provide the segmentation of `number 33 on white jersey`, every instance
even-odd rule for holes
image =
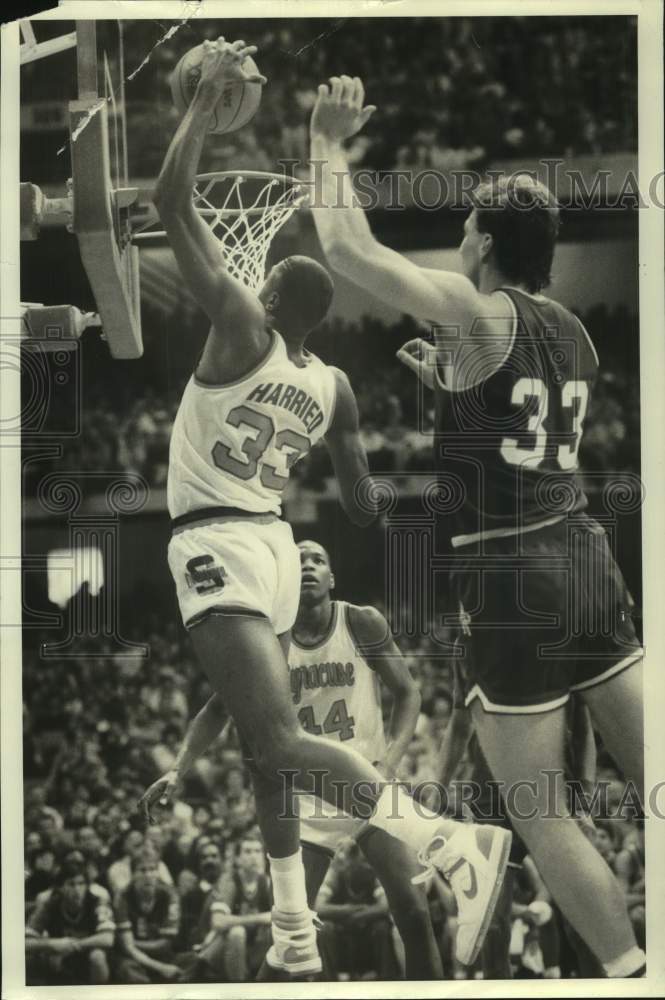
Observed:
[[[282,337],[273,330],[273,342],[266,356],[255,369],[239,380],[227,384],[209,385],[192,376],[185,389],[175,421],[171,438],[167,495],[170,516],[174,518],[198,509],[214,506],[227,506],[258,513],[271,512],[280,515],[282,493],[288,482],[291,467],[327,432],[334,412],[336,387],[334,372],[315,356],[306,352],[307,364],[300,368],[290,360]]]

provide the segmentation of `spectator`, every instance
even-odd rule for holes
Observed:
[[[262,964],[271,941],[270,928],[270,915],[272,900],[269,880],[266,871],[266,858],[262,840],[248,833],[239,839],[236,848],[235,863],[232,870],[224,880],[218,896],[211,900],[210,911],[211,935],[224,940],[224,956],[227,979],[232,982],[241,982],[254,978]]]
[[[199,846],[196,864],[198,879],[196,884],[183,893],[182,900],[179,945],[183,952],[186,963],[185,980],[190,981],[216,982],[225,975],[224,938],[211,932],[211,909],[214,903],[223,901],[225,892],[222,855],[219,845],[210,839]]]
[[[57,881],[57,887],[44,896],[29,918],[26,930],[26,948],[27,982],[31,985],[47,984],[92,985],[108,983],[110,977],[108,955],[113,946],[115,923],[111,907],[91,892],[82,864],[72,861],[62,865]]]
[[[34,903],[39,894],[50,889],[54,885],[56,874],[56,867],[55,854],[49,846],[39,846],[29,857],[29,873],[25,882],[25,895],[26,903]]]
[[[114,897],[131,883],[131,873],[132,859],[139,855],[144,845],[145,838],[138,830],[130,830],[126,835],[123,843],[124,855],[110,866],[108,870],[108,885]],[[163,862],[158,860],[158,872],[160,880],[167,885],[171,886],[173,882],[172,876]]]
[[[397,965],[392,939],[392,932],[387,899],[373,871],[355,842],[351,841],[331,866],[317,897],[317,911],[324,924],[320,937],[322,955],[333,980],[341,973],[347,978],[396,979]]]
[[[154,848],[146,845],[131,858],[131,883],[118,894],[115,905],[120,956],[117,973],[120,982],[132,984],[170,982],[180,977],[180,969],[175,963],[174,941],[179,928],[179,905],[176,892],[159,881],[159,858]]]

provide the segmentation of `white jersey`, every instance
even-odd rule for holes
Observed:
[[[349,624],[348,613],[349,605],[345,602],[333,602],[333,615],[329,632],[320,643],[309,647],[299,643],[292,637],[288,658],[292,696],[300,722],[307,731],[328,740],[342,741],[373,763],[385,756],[386,745],[381,704],[380,679],[359,653]]]
[[[334,372],[314,355],[306,352],[307,364],[299,368],[289,359],[284,339],[273,330],[273,342],[266,356],[255,369],[236,381],[220,385],[209,385],[192,376],[187,384],[175,419],[170,446],[167,499],[170,516],[174,518],[195,510],[219,506],[233,507],[252,512],[280,514],[282,492],[288,482],[290,469],[327,432],[334,413],[336,386]]]

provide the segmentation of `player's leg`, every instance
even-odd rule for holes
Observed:
[[[546,884],[564,914],[604,965],[610,975],[633,975],[643,965],[644,957],[637,948],[620,887],[607,865],[568,812],[564,778],[565,770],[564,751],[566,736],[566,716],[563,708],[536,714],[506,714],[486,712],[476,698],[472,706],[474,725],[484,754],[496,780],[503,782],[506,805],[516,830],[524,840]],[[521,787],[525,794],[516,794]]]
[[[306,788],[310,771],[315,769],[325,773],[329,782],[335,756],[350,757],[352,768],[345,779],[348,784],[373,777],[373,769],[358,755],[330,752],[338,748],[306,735],[297,720],[288,682],[288,668],[281,645],[266,618],[215,613],[207,616],[191,629],[192,642],[214,690],[219,693],[233,718],[256,766],[257,814],[268,852],[274,897],[273,928],[274,949],[269,952],[268,962],[274,969],[287,966],[293,975],[321,971],[312,921],[308,908],[304,874],[300,853],[297,815],[292,811],[288,781],[283,780],[283,772],[292,772]]]
[[[332,858],[331,854],[303,842],[302,847],[302,855],[306,878],[307,895],[310,908],[314,910],[318,893],[329,869]]]
[[[257,819],[263,834],[270,858],[283,859],[297,854],[300,863],[299,822],[293,800],[293,791],[288,784],[278,781],[259,770],[252,755],[249,738],[241,735],[245,759],[251,775],[256,805]],[[278,637],[285,659],[288,649],[290,633]]]
[[[275,632],[267,619],[236,615],[211,614],[191,629],[192,642],[214,690],[218,692],[236,723],[263,778],[285,785],[284,776],[289,772],[298,788],[315,793],[349,814],[369,818],[369,822],[422,854],[423,864],[434,864],[448,877],[466,916],[459,923],[465,934],[458,940],[460,961],[473,961],[491,915],[505,870],[511,838],[510,832],[490,826],[478,827],[445,819],[416,802],[396,784],[386,784],[377,770],[358,753],[342,744],[306,734],[297,719],[288,680],[288,667]],[[472,900],[463,895],[468,866],[472,866],[479,890]],[[275,831],[264,823],[266,844],[273,859]],[[276,809],[286,809],[287,799],[280,800],[275,790]],[[277,849],[283,850],[281,839]]]
[[[457,823],[443,818],[417,804],[395,785],[385,787],[379,772],[361,756],[340,742],[324,741],[303,732],[297,717],[290,690],[288,666],[276,634],[290,629],[296,616],[299,591],[300,555],[288,524],[277,522],[267,524],[243,524],[241,533],[233,522],[174,532],[169,547],[169,563],[175,582],[183,621],[188,625],[199,660],[214,690],[220,695],[248,746],[257,768],[265,779],[276,781],[286,790],[285,772],[289,772],[302,790],[315,789],[316,794],[353,815],[363,815],[372,824],[406,843],[423,858],[423,864],[437,866],[448,878],[465,916],[459,923],[464,932],[458,938],[458,955],[462,961],[472,961],[486,929],[505,870],[510,837],[506,831]],[[267,849],[272,858],[286,863],[285,882],[290,884],[297,844],[293,827],[278,835],[266,816],[277,818],[279,804],[265,808],[262,821]],[[478,883],[478,893],[469,901],[462,889],[470,869]],[[312,782],[315,771],[321,780],[317,786]],[[301,901],[305,898],[301,871]],[[271,865],[274,876],[281,865]],[[220,584],[220,566],[226,572]]]
[[[578,690],[589,707],[594,724],[601,736],[604,745],[616,762],[625,778],[633,782],[643,804],[644,800],[644,734],[642,658],[625,669],[606,680]]]
[[[412,884],[411,879],[419,873],[420,869],[412,854],[404,844],[380,830],[369,828],[359,839],[359,845],[384,889],[393,918],[404,945],[406,980],[422,980],[443,979],[443,972],[439,951],[434,936],[426,893],[424,886]]]
[[[329,868],[333,856],[328,852],[303,843],[302,848],[302,863],[304,867],[307,899],[310,910],[314,910],[318,893]],[[329,952],[319,934],[319,949],[323,965],[321,978],[326,981],[333,978]],[[256,976],[256,981],[267,981],[274,978],[268,963],[265,958]]]
[[[311,910],[315,910],[317,896],[329,869],[332,858],[332,854],[313,845],[302,842],[302,854],[305,873],[308,902]],[[320,928],[318,936],[319,951],[322,959],[322,972],[320,978],[324,981],[334,981],[337,977],[337,970],[335,964],[335,948],[330,946],[331,942],[330,935],[322,933]]]
[[[268,961],[275,968],[287,969],[291,974],[304,975],[320,971],[321,965],[316,945],[316,934],[307,903],[305,876],[300,852],[298,815],[293,811],[288,783],[278,780],[279,763],[286,754],[281,733],[288,724],[297,729],[297,718],[288,719],[288,689],[284,692],[288,671],[282,648],[266,618],[216,613],[207,616],[191,629],[192,640],[200,662],[214,690],[220,694],[237,726],[245,751],[251,759],[258,820],[268,852],[274,901],[272,925],[274,947],[269,952]],[[275,755],[271,767],[264,766],[271,753]]]
[[[642,801],[644,790],[644,750],[642,660],[643,652],[635,630],[633,615],[634,603],[621,572],[613,557],[606,532],[591,517],[585,517],[577,531],[576,544],[572,548],[572,569],[573,599],[582,608],[587,608],[588,619],[597,625],[581,637],[580,657],[570,689],[581,694],[589,708],[595,726],[601,734],[604,743],[626,778],[634,783]]]
[[[191,636],[198,656],[214,689],[219,692],[247,744],[260,774],[288,788],[285,776],[291,776],[300,788],[313,789],[313,772],[320,772],[322,796],[335,805],[340,793],[332,784],[333,777],[340,779],[344,786],[345,803],[352,806],[354,787],[365,781],[369,786],[382,780],[377,771],[358,754],[340,745],[311,736],[303,730],[297,718],[288,681],[288,667],[282,649],[269,621],[265,618],[215,613],[191,629]],[[284,798],[280,805],[280,814],[288,815],[288,802]]]
[[[289,802],[287,777],[291,777],[298,788],[317,794],[331,804],[353,815],[359,811],[363,819],[369,817],[378,798],[384,798],[384,814],[393,835],[414,843],[415,848],[425,847],[435,834],[450,838],[462,825],[450,820],[445,820],[421,806],[414,809],[411,799],[396,786],[385,787],[386,783],[376,768],[357,752],[341,743],[321,739],[305,732],[298,721],[288,681],[288,666],[278,639],[266,618],[243,615],[211,614],[191,628],[190,632],[197,655],[214,690],[219,693],[249,748],[257,769],[267,780],[279,785],[281,798],[273,799],[273,807],[278,809],[281,824],[288,813]],[[274,830],[270,828],[265,835],[269,853],[273,856]],[[297,826],[293,821],[288,828],[289,847],[296,836]],[[262,790],[262,798],[268,794],[267,788]]]

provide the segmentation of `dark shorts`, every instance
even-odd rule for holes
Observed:
[[[478,542],[455,550],[455,564],[451,572],[451,593],[460,616],[458,646],[467,683],[467,705],[478,697],[486,711],[501,713],[532,713],[553,710],[565,704],[571,694],[604,682],[640,659],[642,654],[632,618],[634,604],[611,553],[606,532],[601,525],[586,514],[577,514],[557,523],[519,535]]]

